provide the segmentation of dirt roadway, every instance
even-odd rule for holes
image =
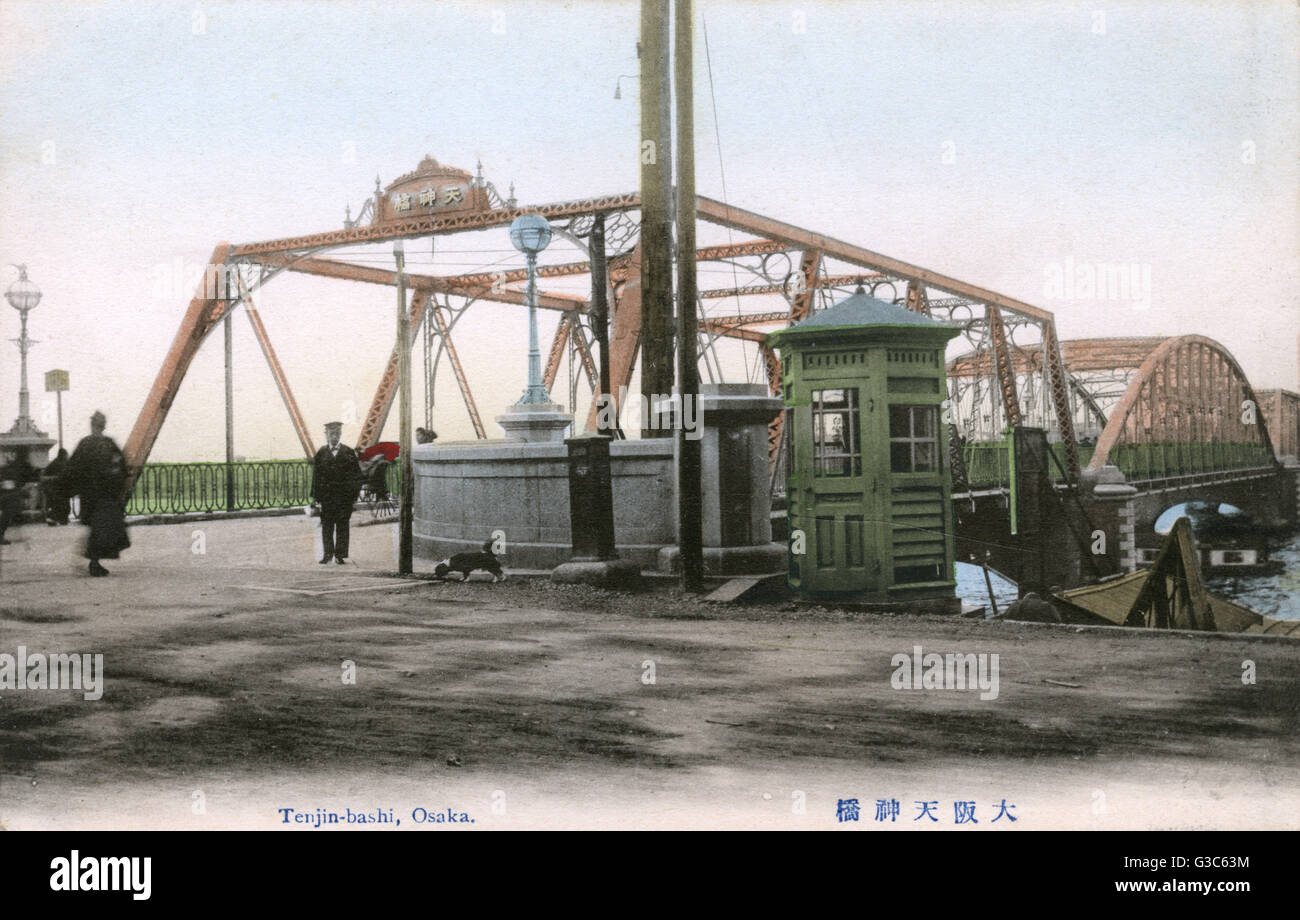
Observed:
[[[27,544],[6,548],[0,576],[0,653],[102,652],[106,677],[102,700],[85,702],[76,691],[0,690],[0,825],[10,828],[153,827],[285,827],[283,809],[388,810],[404,829],[446,829],[418,819],[450,810],[484,827],[875,827],[875,799],[898,799],[901,810],[891,829],[953,828],[955,800],[975,800],[978,828],[1295,827],[1300,824],[1300,643],[1251,637],[1130,636],[1114,631],[912,617],[888,618],[764,608],[721,609],[662,593],[616,596],[525,580],[459,585],[364,580],[393,567],[390,528],[354,528],[354,567],[316,566],[305,521],[282,518],[133,528],[134,546],[108,579],[85,578],[70,529],[26,528]],[[982,701],[978,691],[893,690],[891,658],[920,644],[925,652],[999,654],[998,696]],[[864,804],[860,822],[836,822],[837,801],[854,796]],[[936,801],[937,823],[918,817],[917,801]],[[1019,821],[991,821],[1004,798]],[[1255,662],[1257,683],[1241,682],[1245,660]],[[342,682],[343,661],[356,664],[356,684]]]

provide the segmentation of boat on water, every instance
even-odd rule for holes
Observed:
[[[1191,501],[1173,507],[1157,520],[1154,529],[1156,535],[1167,536],[1176,520],[1187,520],[1192,530],[1202,573],[1207,577],[1262,575],[1278,574],[1284,567],[1282,561],[1270,559],[1268,541],[1254,521],[1237,507],[1222,503]],[[1140,536],[1137,551],[1139,565],[1153,564],[1162,544],[1142,545]]]
[[[1247,606],[1208,591],[1202,578],[1201,556],[1188,518],[1180,517],[1173,525],[1148,568],[1090,585],[1053,593],[1052,600],[1066,621],[1106,623],[1129,627],[1265,634],[1300,638],[1300,620],[1285,620],[1264,616]]]

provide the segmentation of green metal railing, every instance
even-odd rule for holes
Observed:
[[[963,448],[963,457],[966,467],[968,481],[972,488],[1009,487],[1009,450],[1007,441],[969,442]],[[1049,449],[1059,463],[1048,462],[1053,479],[1062,479],[1061,470],[1068,468],[1065,447],[1060,443],[1051,443]],[[1091,445],[1079,445],[1079,464],[1086,466],[1090,460],[1094,449]]]
[[[300,507],[310,503],[312,462],[306,459],[248,461],[233,463],[234,483],[233,497],[227,494],[227,465],[223,463],[147,463],[142,469],[125,508],[128,515],[255,510]],[[386,480],[390,492],[400,492],[400,464],[392,463],[387,467]]]
[[[1274,460],[1264,444],[1247,442],[1155,442],[1140,444],[1120,444],[1111,450],[1109,459],[1132,481],[1159,479],[1207,473],[1270,467]]]
[[[1108,458],[1131,482],[1271,466],[1272,458],[1265,446],[1258,443],[1157,442],[1145,444],[1119,444],[1112,450]],[[1008,488],[1009,458],[1007,440],[966,443],[962,450],[968,478],[971,488]],[[1066,467],[1064,444],[1054,443],[1049,447],[1060,463],[1048,463],[1054,480],[1063,479],[1060,471]],[[1094,445],[1079,445],[1079,457],[1081,466],[1087,466],[1095,450]]]

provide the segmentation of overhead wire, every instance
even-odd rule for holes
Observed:
[[[711,57],[711,50],[707,26],[707,18],[702,17],[702,22],[706,61],[714,126],[715,145],[717,149],[722,193],[723,204],[729,207],[729,199],[725,174],[725,167],[721,141],[715,86]],[[745,357],[745,370],[747,383],[755,380],[755,372],[751,370],[749,358]],[[736,265],[732,261],[731,268],[734,289],[738,292],[740,287]],[[738,317],[744,314],[739,292],[735,295],[736,313]],[[728,245],[734,245],[734,234],[732,228],[727,226]],[[754,348],[754,363],[756,368],[759,359],[760,349]]]

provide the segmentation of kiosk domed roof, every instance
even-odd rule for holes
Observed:
[[[855,340],[884,341],[916,340],[938,344],[960,334],[958,327],[910,310],[903,306],[879,300],[868,295],[860,286],[853,295],[827,309],[818,312],[789,327],[768,333],[766,341],[769,346],[778,347],[800,343],[812,346],[842,341],[847,337]]]
[[[941,326],[945,324],[900,305],[887,302],[871,297],[860,288],[853,295],[826,309],[815,313],[793,325],[791,329],[872,325],[908,325]]]

